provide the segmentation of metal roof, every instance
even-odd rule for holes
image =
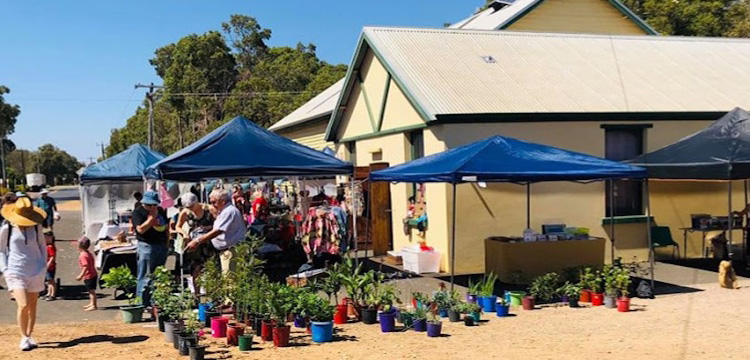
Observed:
[[[527,14],[545,0],[516,0],[509,4],[505,1],[495,0],[488,8],[448,27],[454,29],[477,30],[500,30],[505,29],[513,23]],[[651,27],[643,20],[618,0],[595,0],[598,1],[607,1],[652,36],[659,33]]]
[[[301,124],[311,120],[318,119],[325,116],[329,116],[333,111],[339,97],[344,84],[344,79],[341,79],[301,106],[282,119],[271,126],[269,130],[274,131],[278,131],[292,126]]]
[[[346,106],[353,82],[353,74],[367,49],[372,49],[425,120],[436,120],[438,115],[473,114],[477,115],[500,114],[663,113],[725,112],[737,106],[750,107],[750,40],[745,39],[529,33],[522,32],[408,28],[365,27],[338,106]],[[342,112],[339,108],[334,114],[327,136],[328,141],[334,139],[335,128]]]

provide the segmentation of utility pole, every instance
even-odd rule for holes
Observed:
[[[6,173],[5,158],[5,154],[4,149],[6,140],[4,135],[0,141],[0,154],[2,165],[2,185],[7,188],[8,188],[8,186],[6,182]]]
[[[153,81],[150,85],[144,85],[139,83],[135,85],[135,89],[142,88],[147,88],[150,90],[146,93],[146,97],[148,101],[149,107],[148,135],[147,145],[150,150],[152,148],[153,136],[153,130],[154,126],[153,121],[153,111],[154,93],[154,89],[163,89],[164,86],[153,85]]]
[[[105,148],[106,144],[103,142],[101,143],[97,143],[96,145],[101,147],[102,160],[106,159],[105,152]]]

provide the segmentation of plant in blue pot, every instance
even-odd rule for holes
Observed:
[[[494,293],[494,289],[497,277],[493,272],[485,276],[481,284],[480,291],[480,297],[478,298],[478,302],[485,312],[495,312],[497,297]]]

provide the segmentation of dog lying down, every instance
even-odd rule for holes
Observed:
[[[733,289],[738,289],[737,277],[730,261],[724,260],[720,262],[719,269],[719,274],[718,276],[719,284],[722,288]]]

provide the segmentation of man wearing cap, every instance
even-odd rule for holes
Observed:
[[[24,351],[28,351],[37,347],[37,343],[31,337],[36,320],[36,313],[38,294],[45,289],[45,278],[47,266],[47,256],[46,243],[42,234],[41,224],[48,215],[43,210],[34,206],[29,198],[21,197],[11,204],[5,204],[0,211],[7,221],[0,226],[0,271],[4,276],[8,289],[12,292],[17,304],[17,321],[20,329],[21,337],[19,348]]]
[[[209,197],[210,202],[219,212],[214,223],[213,229],[209,232],[191,241],[186,248],[189,252],[195,249],[201,244],[210,241],[214,248],[220,252],[220,256],[222,272],[225,273],[233,269],[233,253],[232,248],[239,243],[244,240],[247,229],[241,213],[236,207],[232,205],[230,197],[226,191],[217,188],[212,191]]]
[[[40,193],[40,197],[36,199],[34,205],[45,211],[46,215],[43,225],[46,228],[53,229],[54,220],[54,215],[57,211],[56,203],[54,199],[48,195],[49,193],[48,189],[43,189]]]
[[[137,263],[137,290],[136,295],[141,298],[143,305],[150,306],[150,275],[156,268],[165,264],[168,253],[167,241],[168,237],[168,222],[166,211],[162,208],[158,206],[160,202],[157,192],[152,191],[148,191],[144,193],[141,201],[142,207],[135,209],[133,213],[132,220],[138,242],[137,253],[138,258]]]

